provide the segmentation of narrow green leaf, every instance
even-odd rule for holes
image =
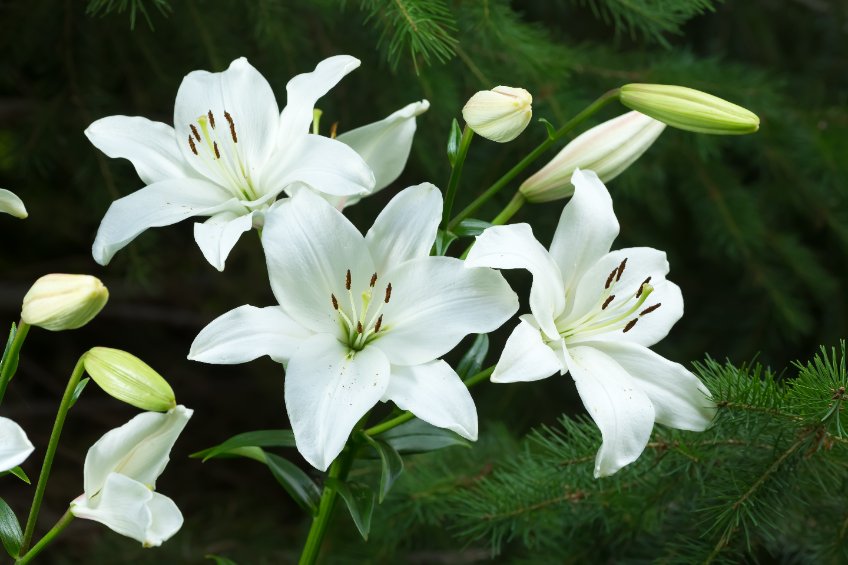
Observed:
[[[417,418],[381,433],[378,437],[399,453],[406,454],[423,453],[453,446],[459,446],[470,447],[471,443],[454,432],[446,429],[435,427]]]
[[[315,515],[317,511],[321,495],[320,489],[310,477],[301,469],[286,459],[277,455],[265,452],[267,465],[278,482],[301,507]]]
[[[357,528],[363,539],[367,541],[370,530],[371,520],[375,504],[375,496],[371,489],[364,485],[353,483],[346,483],[337,479],[329,478],[325,482],[325,488],[331,488],[337,491],[344,501]]]
[[[451,167],[454,167],[461,142],[462,134],[461,129],[457,120],[453,119],[447,145],[447,154]]]
[[[19,553],[23,535],[20,525],[16,516],[12,510],[4,500],[0,498],[0,540],[8,554],[13,558],[17,558]]]
[[[31,485],[31,481],[29,478],[20,466],[18,466],[9,470],[9,474],[10,473],[17,477],[24,482]]]
[[[481,368],[489,349],[489,340],[487,334],[478,334],[471,346],[459,362],[456,370],[461,379],[465,379],[479,372]]]
[[[72,407],[77,401],[90,380],[90,377],[85,377],[78,382],[72,395],[70,406]]]
[[[11,326],[10,332],[3,352],[2,358],[0,358],[0,368],[1,370],[6,361],[7,356],[12,343],[16,334],[17,328],[16,324],[13,322]]]
[[[554,140],[556,137],[556,129],[547,119],[541,118],[538,121],[543,124],[546,128],[549,139]]]
[[[378,502],[382,503],[395,481],[403,470],[403,460],[397,451],[389,444],[383,441],[371,437],[366,434],[361,434],[367,443],[376,451],[380,458],[381,462],[381,469],[380,488]]]
[[[451,232],[443,230],[438,230],[434,246],[435,248],[435,255],[440,256],[444,256],[449,248],[450,244],[458,238],[458,236]]]
[[[492,223],[477,219],[468,218],[461,221],[453,231],[458,237],[473,237],[482,234],[483,231],[492,225]]]
[[[222,556],[211,554],[209,554],[204,556],[205,559],[212,560],[214,561],[216,565],[237,565],[236,562],[228,558]]]
[[[201,458],[204,462],[211,458],[218,457],[227,452],[237,448],[246,447],[295,447],[295,442],[292,430],[281,429],[279,430],[261,430],[239,434],[230,438],[218,445],[197,452],[190,455],[193,458]]]

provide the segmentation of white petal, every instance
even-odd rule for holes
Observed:
[[[266,79],[242,57],[232,62],[227,71],[216,73],[193,71],[184,78],[177,93],[174,114],[174,123],[179,147],[186,161],[199,172],[224,184],[220,176],[214,173],[216,168],[208,166],[209,161],[204,161],[193,154],[187,140],[192,133],[190,127],[194,123],[196,128],[199,119],[207,119],[208,113],[212,113],[216,123],[215,134],[223,153],[232,140],[225,112],[231,116],[238,141],[234,146],[252,178],[256,178],[271,152],[275,149],[279,122],[279,110],[272,90]]]
[[[354,426],[364,414],[374,406],[384,394],[389,381],[390,367],[385,355],[377,347],[369,346],[358,352],[352,352],[331,334],[318,334],[307,340],[291,359],[286,370],[285,391],[285,403],[299,451],[309,463],[320,470],[326,470],[343,448]]]
[[[0,189],[0,212],[9,214],[15,217],[23,219],[29,216],[21,199],[11,191],[4,189]]]
[[[594,172],[576,170],[572,176],[575,193],[562,212],[550,249],[551,256],[558,265],[563,278],[565,288],[571,298],[581,275],[606,254],[619,231],[619,225],[613,210],[611,198],[606,188]]]
[[[562,276],[559,269],[548,252],[535,238],[529,224],[513,224],[505,226],[495,226],[487,229],[478,237],[467,258],[466,265],[470,267],[485,266],[501,269],[510,269],[521,268],[530,271],[533,277],[530,296],[530,308],[543,331],[551,338],[559,337],[554,321],[561,313],[565,306],[565,295]]]
[[[287,362],[301,342],[313,334],[298,324],[278,306],[262,308],[246,305],[225,313],[213,321],[200,332],[192,344],[188,358],[194,361],[216,364],[236,364],[248,362],[265,355],[280,363]]]
[[[84,488],[86,495],[90,498],[102,488],[109,474],[115,472],[120,473],[153,488],[156,480],[168,463],[170,451],[194,411],[180,405],[165,413],[146,412],[136,416],[125,424],[106,433],[88,451],[84,465]]]
[[[628,373],[649,398],[654,406],[656,422],[678,429],[701,431],[707,428],[715,415],[715,405],[710,398],[710,392],[697,377],[681,365],[668,360],[643,346],[624,342],[599,342],[595,344],[587,344],[595,347],[609,356]]]
[[[476,441],[478,433],[478,420],[475,404],[467,388],[454,370],[441,359],[426,364],[410,366],[393,366],[388,387],[382,400],[391,400],[400,408],[411,412],[417,417],[437,427],[448,429],[472,441]]]
[[[151,515],[151,522],[147,532],[147,539],[143,542],[146,547],[158,546],[178,532],[183,524],[183,517],[179,509],[171,498],[155,492],[147,505]]]
[[[428,256],[435,239],[442,212],[442,201],[441,194],[435,186],[429,183],[425,183],[405,189],[398,193],[381,212],[366,235],[366,240],[378,273],[384,273],[393,266],[411,259]]]
[[[384,351],[393,365],[416,365],[428,362],[440,357],[455,347],[464,336],[473,333],[488,333],[499,327],[517,311],[518,305],[517,297],[499,272],[485,268],[466,268],[460,260],[448,257],[425,257],[402,263],[384,275],[383,282],[392,284],[391,300],[383,309],[383,329],[374,343]]]
[[[100,265],[106,265],[116,253],[148,228],[171,225],[187,218],[200,215],[212,215],[234,205],[236,201],[223,189],[206,181],[185,178],[158,182],[113,202],[103,218],[93,245],[93,257]]]
[[[381,190],[398,178],[403,170],[408,159],[416,127],[416,117],[429,109],[429,101],[423,100],[408,105],[381,120],[344,133],[338,136],[337,140],[353,148],[367,163],[374,173],[377,182],[372,192]]]
[[[195,240],[209,263],[219,271],[223,271],[226,259],[241,235],[252,228],[254,212],[239,215],[232,212],[223,212],[211,217],[204,223],[195,223],[194,228]]]
[[[293,197],[280,202],[265,214],[265,224],[262,237],[272,289],[280,304],[293,319],[303,326],[317,332],[334,333],[338,331],[337,315],[332,306],[331,293],[344,304],[347,300],[348,292],[345,287],[346,271],[350,270],[353,282],[352,289],[353,297],[359,297],[361,292],[366,289],[375,270],[363,236],[341,213],[320,197],[308,190],[299,190]]]
[[[143,544],[147,541],[149,528],[152,522],[152,517],[148,505],[154,494],[145,484],[119,473],[113,472],[104,477],[102,488],[95,496],[80,497],[71,503],[70,511],[75,517],[96,521],[103,524],[117,533],[136,540]]]
[[[280,123],[281,142],[285,144],[290,137],[306,133],[313,118],[313,111],[315,103],[339,82],[348,73],[359,67],[360,61],[353,57],[345,55],[338,55],[326,59],[320,62],[312,72],[300,74],[292,78],[286,86],[287,94],[287,104],[282,113]]]
[[[13,421],[4,417],[0,417],[0,472],[7,471],[19,465],[33,452],[34,448],[33,444],[29,441],[25,433],[21,427]]]
[[[595,460],[595,477],[609,476],[638,458],[647,444],[654,424],[654,408],[648,396],[639,388],[639,384],[619,365],[606,354],[594,348],[577,346],[569,348],[570,357],[568,365],[580,396],[586,409],[601,431],[603,442]]]
[[[118,115],[100,119],[91,124],[84,132],[93,145],[112,158],[125,158],[131,162],[140,178],[146,184],[152,184],[163,180],[196,176],[195,172],[187,163],[179,148],[174,128],[161,122],[155,122],[142,117],[131,117]]]
[[[522,320],[509,337],[490,381],[497,383],[528,382],[544,379],[558,372],[564,372],[566,369],[553,349],[543,341],[539,328],[535,326],[526,320]]]

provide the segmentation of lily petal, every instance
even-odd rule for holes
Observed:
[[[0,212],[9,214],[15,217],[23,219],[29,216],[22,200],[11,191],[4,189],[0,189]]]
[[[144,543],[147,547],[160,545],[174,535],[180,529],[183,524],[183,517],[178,507],[172,499],[157,492],[153,492],[153,496],[148,503],[148,508],[151,515],[151,521],[148,531],[148,538]]]
[[[372,193],[381,190],[398,178],[404,169],[409,156],[416,127],[416,116],[421,115],[429,109],[429,101],[423,100],[412,103],[393,113],[384,119],[341,134],[336,139],[352,148],[363,157],[375,175],[376,183]],[[347,205],[354,204],[359,198],[353,197],[347,201]]]
[[[391,283],[393,288],[390,301],[383,310],[385,332],[381,331],[374,344],[382,349],[394,365],[419,365],[440,357],[452,349],[468,334],[490,332],[501,326],[518,310],[518,298],[499,272],[485,268],[468,268],[458,259],[447,257],[423,257],[402,263],[386,273],[383,280]]]
[[[612,244],[619,232],[619,224],[613,210],[611,197],[605,186],[593,171],[581,171],[577,169],[571,177],[575,188],[574,196],[563,209],[550,249],[551,256],[558,266],[562,275],[566,291],[572,299],[579,277],[609,251]]]
[[[204,180],[184,178],[160,181],[139,190],[112,203],[103,218],[93,245],[93,257],[100,265],[107,265],[116,252],[124,247],[148,228],[167,226],[193,216],[214,214],[232,207],[237,203],[225,190]]]
[[[197,336],[191,346],[188,359],[205,363],[222,364],[237,364],[251,361],[268,354],[275,362],[286,363],[303,340],[307,339],[313,334],[297,323],[279,306],[261,308],[245,305],[225,313],[206,326]]]
[[[600,342],[593,344],[585,344],[601,351],[610,357],[628,373],[640,389],[646,394],[654,406],[656,422],[678,429],[697,431],[703,431],[709,426],[716,412],[716,408],[710,397],[709,391],[697,377],[681,365],[668,360],[643,346],[625,342]]]
[[[28,439],[22,428],[16,423],[10,419],[4,417],[0,417],[0,472],[5,472],[23,463],[26,459],[34,450],[34,446]]]
[[[354,353],[330,334],[318,334],[306,340],[290,360],[286,373],[285,388],[285,403],[295,437],[298,450],[310,464],[320,470],[326,470],[343,448],[354,426],[383,396],[389,383],[390,367],[385,355],[376,347],[369,347]]]
[[[278,194],[287,187],[297,182],[304,183],[316,191],[337,196],[368,194],[374,187],[374,176],[367,164],[354,150],[339,141],[318,135],[304,134],[295,144],[286,150],[285,158],[276,163],[270,163],[264,177],[263,184],[266,195],[273,192]]]
[[[639,384],[617,363],[610,356],[592,347],[579,346],[569,348],[568,366],[584,405],[601,432],[603,441],[596,457],[594,473],[595,477],[609,476],[638,458],[646,446],[653,428],[655,416],[654,408],[648,396],[639,388]]]
[[[169,454],[177,438],[194,412],[180,405],[166,413],[145,412],[138,415],[125,424],[106,433],[88,450],[84,465],[84,488],[86,496],[91,498],[104,487],[108,476],[115,471],[152,488],[169,461]]]
[[[102,118],[92,123],[84,132],[91,143],[110,158],[125,158],[131,162],[139,176],[145,184],[152,184],[163,180],[198,176],[186,162],[179,148],[174,128],[161,122],[155,122],[142,117],[131,117],[118,115]]]
[[[438,188],[428,182],[402,190],[396,195],[381,212],[368,232],[365,239],[370,251],[378,273],[383,273],[402,262],[420,257],[428,256],[435,239],[442,212],[442,198]]]
[[[556,353],[544,342],[539,328],[523,318],[507,340],[500,358],[490,380],[496,383],[527,382],[544,379],[558,372],[562,372],[566,370]]]
[[[535,238],[529,225],[521,223],[488,228],[478,237],[467,258],[466,265],[470,267],[485,266],[500,269],[512,269],[519,268],[529,270],[533,277],[530,295],[530,309],[543,331],[551,338],[559,338],[559,333],[553,321],[561,314],[565,307],[565,294],[561,271],[548,252]]]
[[[458,375],[448,364],[441,360],[436,360],[422,365],[406,366],[392,366],[391,371],[391,379],[382,400],[392,400],[399,408],[412,412],[417,417],[437,427],[448,429],[472,441],[476,441],[478,434],[478,421],[476,409],[470,393]]]
[[[205,223],[194,223],[194,237],[204,256],[210,264],[219,271],[223,271],[226,259],[242,234],[252,228],[254,213],[238,214],[228,211],[211,216]]]
[[[262,237],[272,289],[280,305],[298,323],[316,332],[335,333],[338,329],[338,320],[331,304],[331,294],[341,300],[346,300],[348,291],[345,287],[346,272],[350,270],[352,277],[351,295],[358,297],[367,287],[375,269],[363,236],[341,213],[320,197],[308,190],[298,190],[292,198],[279,202],[265,214],[265,224]]]

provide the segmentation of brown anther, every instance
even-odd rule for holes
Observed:
[[[188,142],[190,147],[192,151],[195,155],[199,155],[194,140],[192,136],[188,136]]]
[[[624,271],[626,265],[627,259],[628,258],[624,258],[617,269],[616,279],[615,279],[617,283],[619,281]]]
[[[370,286],[372,289],[375,285],[377,280],[377,273],[375,272],[372,276],[370,282]]]
[[[638,320],[638,318],[634,319],[629,322],[628,323],[623,330],[623,333],[625,333],[632,329],[636,324]]]
[[[224,115],[229,125],[231,136],[234,143],[238,142],[237,136],[233,119],[229,113],[225,111]]]
[[[641,311],[639,315],[642,316],[650,313],[654,311],[660,307],[662,303],[658,303],[656,304],[651,306]]]
[[[210,109],[207,114],[208,119],[211,127],[213,129],[215,129],[215,121],[213,113],[212,113]]]
[[[216,158],[216,159],[220,159],[221,156],[217,145],[217,142],[213,142],[213,147]]]
[[[329,136],[331,139],[335,139],[337,135],[338,122],[334,122],[330,127]]]
[[[618,267],[611,272],[606,281],[604,289],[608,289],[609,288],[615,276],[618,271]]]
[[[608,306],[614,299],[616,295],[610,295],[604,302],[602,305],[602,310],[605,310]]]
[[[645,285],[646,285],[650,282],[651,278],[649,275],[643,282],[640,286],[636,293],[635,297],[638,298],[640,297],[644,289]]]
[[[345,284],[346,290],[351,290],[351,283],[352,281],[351,276],[351,272],[349,269],[346,271],[346,275]]]
[[[196,140],[199,142],[201,141],[201,137],[197,129],[194,124],[190,124],[190,128]]]
[[[337,300],[333,293],[332,295],[331,293],[331,298],[333,307],[335,310],[339,310],[339,305]]]
[[[357,324],[357,331],[360,335],[361,334],[363,333],[363,327],[361,323],[361,322],[358,321]]]
[[[379,332],[382,324],[383,315],[381,314],[378,318],[374,327],[374,331],[375,333]]]
[[[389,283],[386,288],[384,300],[385,303],[389,303],[391,297],[392,287],[391,283]]]

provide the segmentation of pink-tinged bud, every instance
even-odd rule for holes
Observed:
[[[471,97],[463,108],[462,112],[463,118],[471,129],[477,134],[490,140],[502,143],[515,139],[527,126],[532,116],[532,97],[526,89],[503,86],[498,86],[491,90],[478,92]]]
[[[570,178],[576,169],[585,169],[594,171],[604,183],[608,182],[625,170],[647,150],[664,130],[665,124],[638,112],[633,111],[605,122],[583,133],[568,144],[545,166],[522,183],[519,190],[529,202],[545,202],[566,198],[575,192]]]

